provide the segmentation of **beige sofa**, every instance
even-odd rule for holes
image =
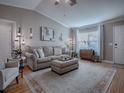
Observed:
[[[27,58],[27,65],[34,71],[45,68],[50,67],[52,60],[58,59],[59,58],[63,56],[69,56],[68,53],[69,52],[64,51],[64,49],[60,47],[51,47],[49,46],[35,47],[28,46],[27,45],[25,54]]]
[[[16,62],[12,62],[4,63],[5,62],[0,63],[0,93],[4,93],[3,92],[8,85],[16,78],[17,83],[18,83],[19,69],[19,62],[14,61]]]

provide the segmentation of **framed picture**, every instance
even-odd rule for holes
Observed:
[[[45,27],[41,26],[40,29],[40,40],[43,41],[53,41],[54,37],[54,32],[55,34],[54,29],[47,27]]]
[[[63,34],[61,33],[59,37],[59,40],[62,41],[63,41]]]

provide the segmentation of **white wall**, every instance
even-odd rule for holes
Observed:
[[[17,29],[18,31],[18,27],[21,26],[23,35],[24,37],[24,39],[26,43],[26,45],[37,46],[47,46],[45,45],[52,46],[61,46],[63,45],[62,41],[59,41],[58,38],[61,32],[62,34],[63,32],[63,38],[65,42],[68,39],[69,35],[69,29],[58,23],[38,13],[30,10],[27,10],[19,8],[12,7],[1,5],[0,6],[0,18],[1,18],[14,21],[17,23]],[[44,26],[53,28],[55,30],[55,34],[56,40],[55,42],[40,41],[40,26]],[[29,36],[29,31],[30,33],[29,29],[32,28],[33,32],[33,39],[30,39]]]

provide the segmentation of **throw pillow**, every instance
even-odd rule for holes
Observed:
[[[37,49],[34,49],[34,53],[38,59],[40,57],[38,52]]]
[[[45,46],[47,47],[43,47],[43,50],[46,57],[51,56],[54,54],[53,51],[53,47]]]
[[[62,48],[56,47],[54,49],[54,55],[61,55],[62,53]]]
[[[41,48],[37,49],[37,50],[40,58],[44,57],[44,53],[42,48]]]

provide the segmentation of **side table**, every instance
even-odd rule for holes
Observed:
[[[23,78],[23,74],[24,64],[23,59],[20,59],[20,63],[19,70],[20,73],[22,78]]]

